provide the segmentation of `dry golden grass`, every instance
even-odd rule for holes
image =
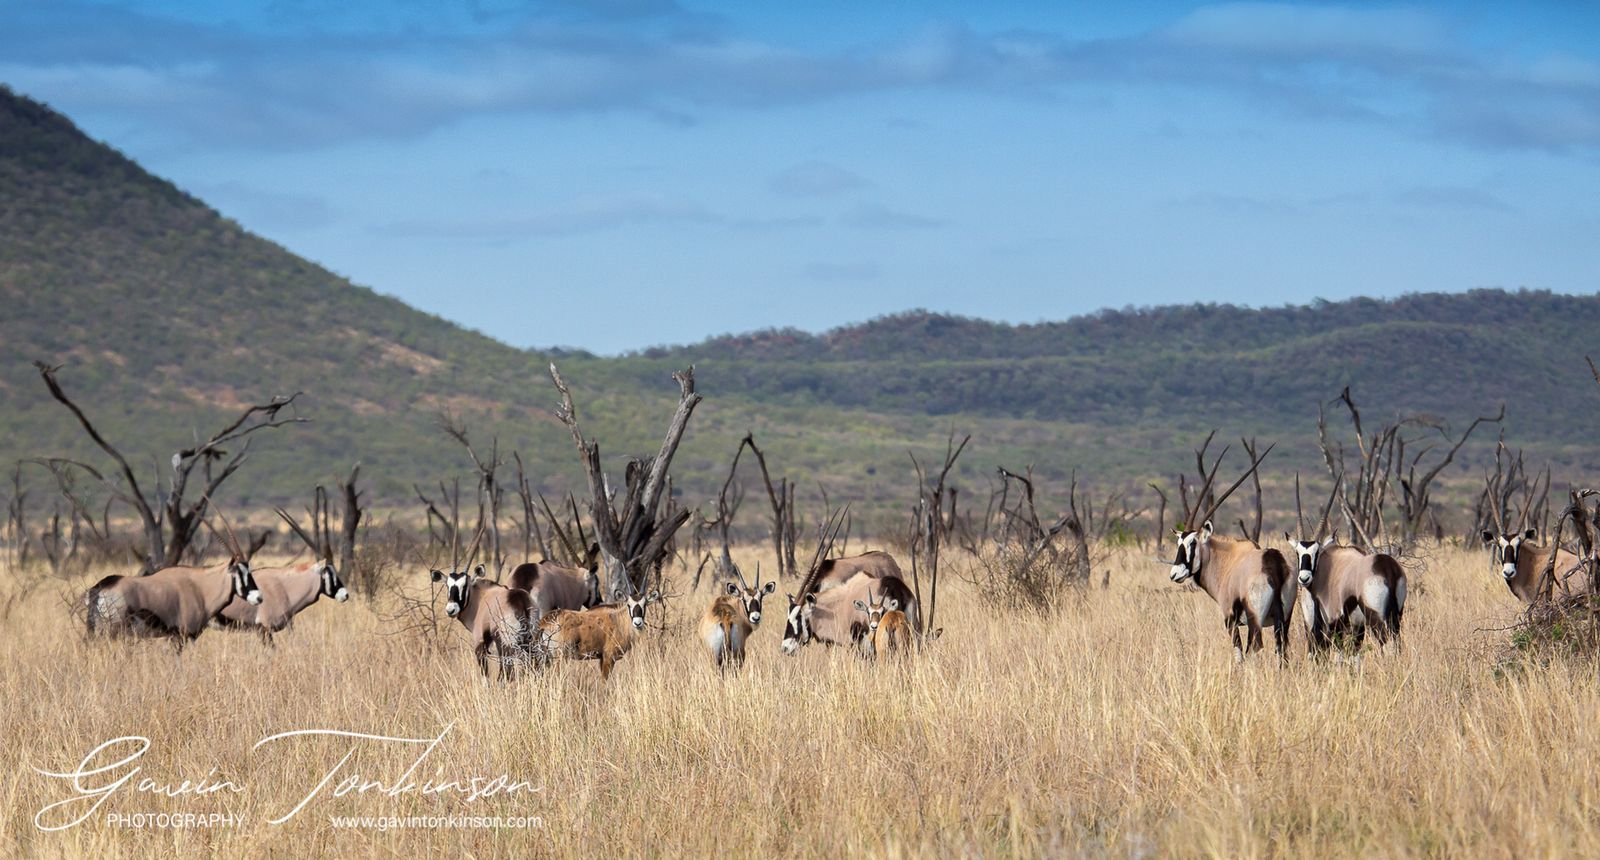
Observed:
[[[945,637],[917,659],[877,666],[815,645],[793,659],[780,656],[781,593],[741,675],[719,678],[692,633],[709,592],[676,597],[665,636],[644,640],[602,687],[594,662],[569,664],[513,685],[482,683],[453,622],[442,649],[386,632],[385,605],[318,603],[269,651],[250,636],[209,632],[179,659],[163,643],[84,643],[55,589],[38,592],[4,622],[0,659],[6,855],[97,856],[168,854],[396,856],[799,855],[1419,856],[1600,856],[1600,692],[1594,665],[1532,666],[1508,673],[1494,663],[1505,634],[1482,630],[1510,622],[1518,608],[1478,553],[1442,549],[1414,578],[1403,651],[1344,665],[1309,664],[1298,627],[1286,670],[1268,656],[1236,667],[1217,607],[1197,589],[1173,586],[1145,556],[1115,558],[1112,581],[1051,618],[991,615],[956,582],[939,610]],[[131,733],[151,738],[140,776],[165,782],[216,774],[245,786],[245,793],[173,800],[127,792],[111,798],[101,812],[234,810],[248,817],[241,828],[133,831],[94,818],[61,833],[35,830],[33,813],[68,790],[30,768],[70,769],[97,743]],[[451,797],[326,796],[281,827],[263,821],[289,809],[351,745],[325,738],[252,753],[255,740],[289,729],[325,728],[429,738],[454,727],[416,775],[433,778],[509,774],[541,785],[540,793],[466,803]],[[441,814],[540,815],[542,829],[339,830],[328,816]],[[349,765],[390,782],[415,758],[415,750],[370,746]]]

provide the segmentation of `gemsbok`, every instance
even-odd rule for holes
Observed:
[[[561,566],[550,561],[522,563],[512,572],[509,583],[510,587],[523,589],[533,597],[539,616],[558,609],[577,610],[601,604],[598,570],[599,546],[595,544],[589,548],[588,569]]]
[[[1311,655],[1323,655],[1335,640],[1349,637],[1348,645],[1352,652],[1360,650],[1366,631],[1370,629],[1380,649],[1393,637],[1398,641],[1407,591],[1407,578],[1398,561],[1388,554],[1367,552],[1352,546],[1336,546],[1336,535],[1330,532],[1330,515],[1339,491],[1339,481],[1336,477],[1332,494],[1323,510],[1316,533],[1306,541],[1306,526],[1299,505],[1297,480],[1297,522],[1302,536],[1297,538],[1284,533],[1295,556],[1297,581],[1307,592],[1301,607]]]
[[[759,565],[756,570],[756,583],[752,587],[745,579],[737,566],[733,566],[732,571],[738,578],[738,583],[730,580],[725,583],[725,594],[715,598],[702,616],[699,626],[700,638],[710,652],[717,668],[721,670],[731,666],[736,669],[742,666],[746,656],[746,642],[762,621],[762,598],[775,592],[777,582],[773,580],[761,586]]]
[[[865,641],[870,632],[863,618],[855,609],[856,596],[866,593],[873,602],[893,598],[902,608],[911,630],[917,629],[907,608],[914,608],[916,600],[909,587],[898,577],[875,578],[866,573],[859,573],[842,586],[820,594],[808,588],[809,583],[802,583],[801,597],[790,595],[784,637],[781,644],[782,653],[793,656],[802,647],[814,641],[829,645],[851,645],[865,651]]]
[[[219,626],[231,629],[255,629],[266,644],[273,645],[273,635],[290,626],[295,616],[324,596],[339,602],[347,601],[350,594],[330,558],[288,566],[259,568],[251,571],[262,595],[259,605],[252,605],[236,597],[215,617]]]
[[[1278,549],[1263,549],[1250,540],[1230,538],[1216,533],[1210,517],[1261,463],[1274,447],[1270,445],[1261,455],[1252,457],[1251,467],[1227,490],[1213,501],[1203,516],[1194,516],[1195,511],[1185,510],[1183,522],[1187,525],[1199,520],[1204,524],[1197,530],[1174,529],[1178,539],[1175,557],[1171,563],[1170,578],[1175,584],[1192,580],[1222,607],[1224,625],[1231,633],[1236,660],[1263,647],[1263,627],[1272,626],[1280,662],[1285,662],[1293,607],[1298,591],[1290,576],[1286,560]],[[1197,495],[1194,505],[1197,510],[1207,497],[1215,473],[1214,469]],[[1241,640],[1240,626],[1247,629],[1248,635]]]
[[[1497,533],[1487,530],[1482,532],[1483,541],[1489,546],[1492,556],[1500,562],[1501,574],[1511,592],[1524,603],[1532,603],[1544,595],[1564,597],[1587,593],[1591,590],[1592,582],[1580,558],[1567,550],[1553,546],[1536,546],[1531,542],[1537,539],[1536,529],[1528,529],[1520,534]],[[1552,581],[1542,582],[1547,567],[1551,569]],[[1551,568],[1552,554],[1555,562]]]
[[[615,602],[578,611],[556,610],[544,616],[539,625],[542,646],[551,656],[582,660],[598,659],[602,680],[606,680],[617,662],[634,646],[638,632],[645,626],[645,613],[648,606],[660,600],[660,593],[654,589],[644,596],[630,596],[619,588],[614,595]]]
[[[896,598],[884,596],[874,600],[869,587],[865,600],[855,600],[854,607],[858,612],[865,613],[867,630],[860,647],[865,656],[874,657],[884,653],[901,653],[911,645],[911,629],[904,612],[899,609],[900,603]]]
[[[247,561],[235,558],[226,563],[207,567],[179,566],[164,568],[145,576],[108,575],[91,587],[85,595],[87,632],[92,635],[151,637],[172,637],[180,652],[186,643],[198,637],[231,600],[238,598],[253,606],[261,604],[263,596]]]
[[[431,571],[431,581],[446,584],[446,615],[457,620],[467,631],[474,648],[474,656],[484,678],[488,678],[488,651],[493,645],[500,667],[498,677],[513,681],[517,664],[526,662],[531,655],[538,618],[533,615],[533,600],[526,591],[508,587],[485,577],[485,566],[480,564],[470,571],[453,570],[448,573],[437,569]]]
[[[227,534],[224,542],[233,554],[229,562],[208,567],[180,566],[167,567],[144,576],[109,575],[96,583],[85,593],[86,625],[89,635],[149,637],[171,637],[178,651],[206,629],[215,617],[236,597],[253,606],[261,604],[263,597],[244,552],[224,517]]]

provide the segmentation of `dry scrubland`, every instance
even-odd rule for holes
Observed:
[[[1288,669],[1262,658],[1236,668],[1216,606],[1195,588],[1172,586],[1146,554],[1115,557],[1111,588],[1090,590],[1053,618],[990,614],[954,582],[940,611],[945,637],[918,659],[878,666],[814,645],[792,660],[778,654],[782,612],[770,613],[743,674],[720,680],[690,632],[707,593],[676,597],[664,638],[647,638],[603,688],[593,663],[568,664],[514,686],[482,684],[453,623],[441,648],[386,632],[385,605],[318,603],[269,652],[251,636],[208,633],[180,660],[162,643],[87,645],[65,622],[64,585],[36,593],[5,620],[0,662],[6,855],[83,856],[159,854],[425,856],[436,850],[480,856],[640,854],[822,855],[1399,856],[1600,856],[1600,693],[1593,664],[1504,667],[1498,656],[1517,607],[1479,553],[1443,548],[1413,580],[1404,651],[1349,665],[1309,665],[1298,628]],[[338,740],[252,754],[256,739],[293,728],[331,728],[429,738],[452,722],[455,727],[418,776],[513,774],[543,785],[539,796],[479,802],[475,813],[542,816],[543,830],[332,830],[328,814],[435,814],[463,809],[451,798],[364,796],[318,802],[282,827],[262,823],[292,806],[349,747]],[[218,772],[248,788],[223,800],[116,796],[105,810],[238,810],[253,819],[241,829],[133,832],[92,820],[64,833],[36,832],[32,813],[64,792],[28,767],[72,767],[94,744],[127,733],[151,738],[142,776],[174,781]],[[351,762],[391,782],[416,751],[371,750]]]

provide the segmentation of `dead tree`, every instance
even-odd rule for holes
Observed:
[[[1252,525],[1247,527],[1243,519],[1239,519],[1239,527],[1245,538],[1258,545],[1260,544],[1263,521],[1263,504],[1261,483],[1258,470],[1252,470],[1251,474],[1253,482],[1254,496],[1254,517]],[[1258,452],[1258,445],[1255,437],[1247,439],[1241,438],[1241,444],[1252,461],[1256,460]]]
[[[703,398],[696,393],[692,366],[673,375],[680,388],[679,401],[658,453],[653,457],[631,459],[627,465],[620,511],[608,487],[598,442],[583,436],[570,390],[553,363],[549,367],[552,380],[562,399],[556,417],[570,429],[589,485],[591,521],[607,576],[607,592],[644,593],[652,576],[657,578],[673,535],[690,516],[685,508],[666,518],[662,505],[668,471],[693,411]]]
[[[1521,449],[1514,453],[1505,445],[1503,433],[1496,447],[1494,469],[1484,475],[1484,489],[1479,493],[1474,509],[1474,519],[1467,534],[1469,541],[1492,526],[1504,533],[1519,532],[1530,525],[1545,533],[1548,525],[1548,500],[1551,476],[1548,469],[1530,476]],[[1515,521],[1515,528],[1506,528]]]
[[[516,465],[516,484],[515,491],[518,497],[522,519],[523,543],[523,554],[526,559],[532,559],[536,548],[540,558],[548,560],[551,556],[534,502],[535,493],[526,475],[523,462],[519,452],[513,451],[513,459]]]
[[[1369,435],[1363,428],[1362,416],[1347,386],[1334,401],[1345,407],[1355,441],[1354,464],[1348,463],[1346,445],[1330,441],[1324,409],[1318,409],[1318,437],[1330,476],[1343,474],[1341,491],[1342,512],[1352,532],[1352,542],[1364,550],[1400,553],[1415,543],[1428,521],[1438,522],[1431,508],[1431,486],[1481,424],[1502,422],[1506,411],[1503,403],[1497,415],[1477,417],[1459,436],[1453,437],[1445,422],[1423,415],[1399,416]],[[1445,452],[1425,465],[1424,460],[1441,448]]]
[[[1206,462],[1206,452],[1216,431],[1214,429],[1196,452],[1197,480],[1192,484],[1195,488],[1192,495],[1186,489],[1191,486],[1187,475],[1180,476],[1180,488],[1185,490],[1182,494],[1181,530],[1186,531],[1198,530],[1218,511],[1223,503],[1246,481],[1257,473],[1261,464],[1274,449],[1276,442],[1259,451],[1253,439],[1246,447],[1250,462],[1245,472],[1231,485],[1220,493],[1215,492],[1215,478],[1230,449],[1226,446],[1208,466]]]
[[[204,440],[172,454],[170,477],[155,479],[154,492],[148,495],[125,456],[100,433],[82,409],[65,393],[55,376],[60,368],[36,361],[35,365],[52,396],[72,413],[86,434],[118,466],[115,479],[86,463],[62,457],[46,458],[50,462],[77,469],[99,481],[113,498],[135,509],[141,521],[144,537],[143,573],[181,563],[207,514],[210,498],[247,460],[253,433],[309,420],[298,416],[280,417],[281,413],[295,402],[300,393],[247,407],[239,416]],[[201,486],[191,499],[190,479],[197,478]],[[235,448],[231,457],[226,448]]]
[[[29,491],[22,482],[21,463],[17,463],[14,467],[11,481],[12,489],[7,507],[7,542],[11,555],[10,560],[13,571],[25,567],[29,559],[31,540],[27,525],[27,498]]]
[[[764,454],[754,441],[752,432],[747,431],[740,448],[748,447],[756,458],[772,512],[771,536],[779,565],[779,577],[796,575],[795,544],[796,533],[795,520],[794,487],[788,478],[780,478],[776,485],[771,477]]]
[[[487,507],[484,520],[489,546],[490,565],[497,574],[504,568],[505,557],[502,548],[499,524],[503,490],[497,477],[499,467],[503,465],[498,449],[498,437],[493,438],[487,459],[481,456],[470,440],[467,427],[460,419],[444,412],[439,419],[439,427],[445,434],[459,443],[466,451],[477,473],[480,507]]]

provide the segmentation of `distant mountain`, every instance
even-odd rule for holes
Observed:
[[[908,448],[930,454],[953,426],[976,437],[959,475],[980,487],[995,465],[1037,463],[1041,475],[1060,478],[1076,467],[1100,482],[1124,483],[1170,473],[1188,463],[1187,447],[1212,426],[1284,440],[1276,470],[1316,469],[1312,445],[1316,407],[1350,384],[1372,415],[1421,410],[1461,422],[1508,403],[1507,438],[1568,469],[1593,468],[1600,398],[1582,363],[1585,352],[1599,352],[1600,297],[1477,290],[1258,310],[1212,305],[1109,311],[1061,322],[1016,326],[925,312],[895,315],[817,335],[788,330],[758,332],[607,359],[578,354],[560,358],[586,423],[612,456],[652,451],[675,396],[668,372],[693,361],[706,398],[680,459],[678,485],[692,504],[713,491],[740,436],[753,427],[785,474],[892,514],[909,487]],[[304,390],[302,412],[315,422],[258,438],[254,462],[232,487],[240,502],[292,499],[360,460],[378,498],[408,505],[412,485],[466,472],[464,456],[436,430],[441,411],[461,416],[479,440],[521,451],[536,484],[555,493],[577,480],[570,437],[549,415],[548,355],[517,350],[335,276],[246,230],[30,99],[0,90],[0,464],[48,453],[93,454],[30,367],[35,358],[66,365],[60,378],[113,438],[151,465],[247,402]]]

